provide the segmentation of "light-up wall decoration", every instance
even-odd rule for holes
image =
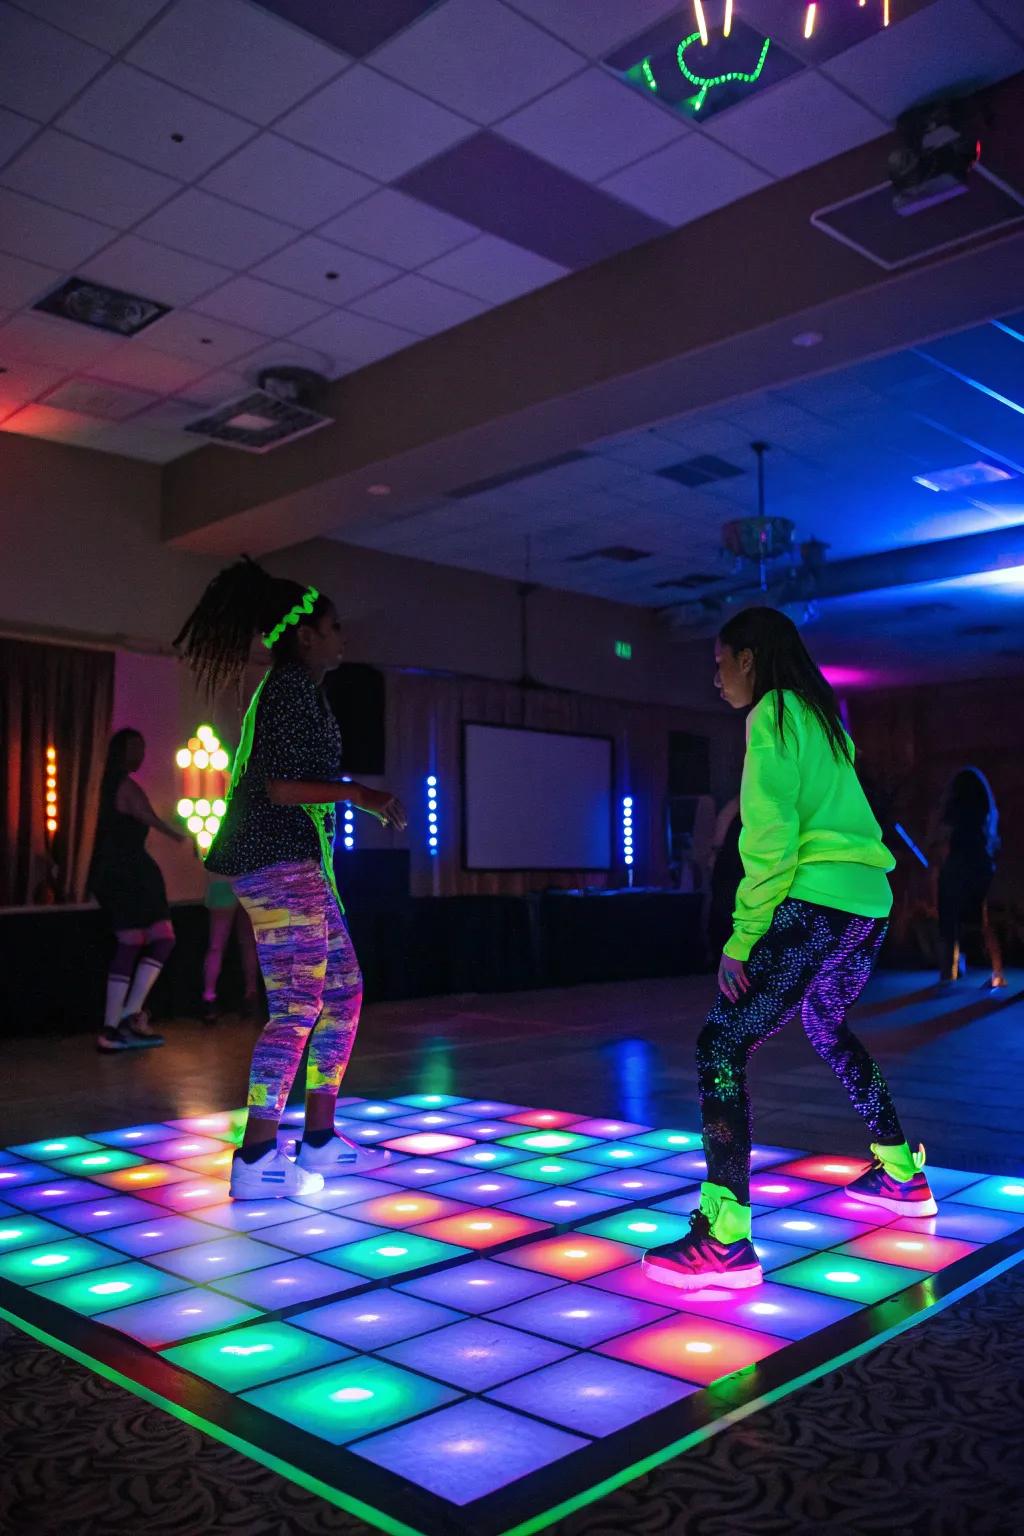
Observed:
[[[184,747],[176,752],[176,763],[181,775],[180,782],[181,796],[177,804],[177,812],[203,853],[210,848],[226,809],[226,796],[229,784],[230,758],[213,729],[208,725],[202,725]]]
[[[57,780],[57,756],[55,746],[49,745],[46,750],[45,799],[46,829],[51,839],[59,830],[59,820]]]
[[[345,801],[343,807],[341,838],[343,846],[346,851],[352,851],[355,847],[355,822],[354,809],[350,801]]]
[[[426,777],[425,784],[427,808],[427,844],[430,857],[436,857],[438,852],[439,838],[438,781],[436,775],[431,774]]]
[[[634,863],[633,818],[633,796],[627,795],[622,798],[621,830],[623,861],[627,868],[631,870]]]

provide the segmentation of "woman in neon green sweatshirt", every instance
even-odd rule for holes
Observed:
[[[744,869],[732,929],[719,966],[719,996],[699,1039],[697,1053],[707,1175],[687,1237],[645,1254],[644,1269],[652,1278],[688,1291],[713,1283],[737,1288],[759,1284],[763,1273],[750,1239],[749,1173],[752,1122],[745,1073],[751,1053],[798,1014],[813,1046],[843,1083],[854,1107],[872,1131],[874,1162],[846,1191],[856,1199],[903,1215],[928,1216],[937,1209],[923,1171],[924,1150],[910,1151],[886,1083],[872,1058],[846,1025],[846,1014],[867,983],[886,931],[892,900],[887,874],[895,866],[854,770],[854,749],[841,720],[834,694],[787,616],[767,607],[738,612],[722,629],[715,650],[717,688],[731,708],[750,708],[742,785],[740,853]]]

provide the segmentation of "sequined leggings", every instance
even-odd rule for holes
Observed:
[[[752,1113],[745,1077],[751,1054],[799,1013],[809,1042],[841,1081],[853,1105],[881,1144],[901,1144],[905,1139],[887,1085],[876,1063],[846,1025],[845,1016],[867,983],[888,925],[884,922],[855,916],[789,898],[776,909],[770,929],[754,948],[745,966],[751,990],[734,1003],[720,994],[697,1041],[697,1062],[708,1180],[729,1188],[741,1203],[748,1203]]]
[[[362,977],[347,928],[318,863],[310,862],[279,864],[231,881],[253,925],[260,967],[266,987],[270,1019],[255,1045],[247,1104],[256,1117],[280,1119],[308,1039],[309,1051],[306,1079],[306,1092],[325,1091],[336,1095],[354,1043],[362,999]]]

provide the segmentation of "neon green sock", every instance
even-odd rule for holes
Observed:
[[[732,1192],[727,1187],[704,1181],[701,1186],[700,1210],[708,1219],[713,1237],[721,1243],[734,1243],[751,1237],[751,1207],[738,1202]]]
[[[904,1142],[900,1146],[890,1145],[872,1144],[871,1149],[875,1156],[879,1159],[890,1176],[901,1182],[909,1182],[924,1165],[924,1148],[919,1148],[917,1153],[912,1152],[908,1143]]]

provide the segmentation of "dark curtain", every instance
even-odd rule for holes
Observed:
[[[114,670],[114,654],[0,638],[0,817],[0,906],[83,901],[98,809],[99,790],[111,720]],[[48,834],[45,797],[47,748],[56,750],[58,809],[56,834]]]

